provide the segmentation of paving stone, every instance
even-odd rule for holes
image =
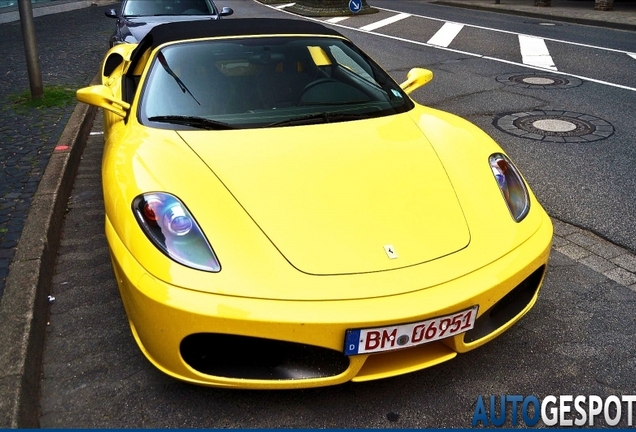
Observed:
[[[636,273],[636,256],[627,253],[613,258],[611,261],[622,268],[632,273]]]
[[[577,232],[583,232],[580,228],[574,226],[563,222],[557,219],[552,219],[553,224],[555,233],[559,235],[564,237]]]
[[[567,240],[585,248],[592,245],[598,241],[596,239],[586,234],[581,232],[577,232],[566,236]]]
[[[553,248],[557,248],[568,245],[569,243],[567,240],[560,236],[556,235],[554,235],[553,238],[553,244],[552,242]]]
[[[617,267],[616,265],[609,261],[603,258],[596,255],[590,255],[581,259],[580,262],[585,265],[600,273],[604,273]]]
[[[622,285],[626,286],[630,286],[636,284],[636,275],[620,267],[617,267],[602,274],[607,277],[617,282]]]
[[[575,244],[570,243],[556,249],[558,251],[575,260],[579,260],[592,254],[591,252]]]
[[[595,254],[602,257],[606,259],[610,259],[616,257],[625,253],[624,249],[611,243],[601,239],[598,242],[586,248]]]

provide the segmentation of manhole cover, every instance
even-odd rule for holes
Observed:
[[[576,78],[560,76],[558,75],[546,73],[518,73],[514,74],[508,74],[499,76],[495,79],[501,83],[518,87],[525,88],[554,89],[563,89],[575,87],[581,85],[582,81]]]
[[[496,127],[504,132],[517,136],[530,139],[551,142],[577,143],[597,141],[611,136],[614,132],[613,126],[605,120],[590,115],[567,111],[548,111],[537,110],[529,112],[505,113],[500,115],[492,122]]]

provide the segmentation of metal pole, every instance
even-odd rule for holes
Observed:
[[[43,94],[43,89],[42,78],[36,44],[33,17],[32,5],[30,0],[19,0],[18,4],[23,38],[25,47],[25,52],[32,99],[42,98]]]

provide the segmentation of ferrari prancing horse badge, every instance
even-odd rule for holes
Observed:
[[[385,244],[384,249],[389,258],[390,259],[394,259],[398,258],[398,255],[393,245],[386,245]]]

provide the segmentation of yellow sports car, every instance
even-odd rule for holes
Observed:
[[[430,367],[491,341],[518,321],[535,304],[547,267],[553,231],[550,220],[505,152],[483,131],[459,117],[417,104],[407,95],[433,78],[431,71],[415,68],[400,85],[363,52],[335,30],[306,20],[236,19],[214,22],[171,23],[154,27],[138,45],[117,45],[104,59],[102,84],[77,90],[77,99],[104,109],[105,143],[102,169],[106,218],[105,228],[115,274],[134,338],[151,364],[175,378],[200,385],[262,389],[314,387],[385,378]]]

